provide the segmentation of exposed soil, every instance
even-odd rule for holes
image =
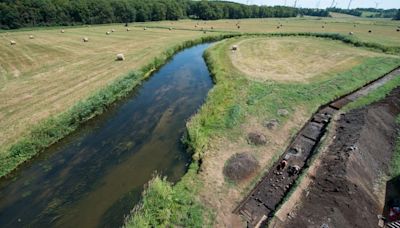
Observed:
[[[228,159],[227,163],[225,166],[223,171],[225,176],[232,181],[237,182],[241,181],[247,178],[253,174],[259,168],[259,164],[255,157],[253,155],[246,153],[237,153],[232,156],[232,157]]]
[[[396,117],[400,112],[400,88],[396,88],[387,98],[361,109],[357,109],[341,116],[336,128],[336,136],[331,144],[321,157],[321,162],[315,173],[315,178],[311,182],[306,192],[305,190],[300,198],[300,206],[289,213],[287,220],[274,227],[377,227],[378,221],[377,215],[382,214],[384,201],[384,178],[388,173],[398,127],[395,121]]]

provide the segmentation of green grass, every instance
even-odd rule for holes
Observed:
[[[144,193],[142,202],[137,209],[139,211],[133,214],[125,223],[125,227],[132,227],[136,228],[147,227],[208,227],[207,220],[202,219],[207,215],[210,216],[209,212],[198,202],[194,196],[198,193],[201,184],[196,179],[196,175],[198,168],[198,164],[193,162],[187,174],[185,176],[177,185],[173,186],[164,179],[157,177],[150,182],[148,187]]]

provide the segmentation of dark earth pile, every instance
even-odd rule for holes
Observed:
[[[247,153],[239,153],[235,154],[227,160],[226,164],[223,171],[224,175],[230,180],[236,182],[238,182],[243,180],[251,176],[259,168],[259,164],[257,160],[251,155]]]

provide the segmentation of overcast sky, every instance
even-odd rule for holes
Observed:
[[[377,2],[379,8],[386,8],[384,9],[393,8],[400,8],[400,0],[352,0],[351,7],[349,8],[356,8],[358,7],[363,8],[367,8],[371,7],[375,8]],[[235,2],[254,4],[261,5],[282,5],[293,6],[295,1],[296,0],[229,0]],[[317,8],[315,7],[323,8],[330,7],[333,1],[333,0],[297,0],[297,6],[301,7],[310,8]],[[334,0],[335,4],[337,3],[336,7],[341,8],[347,8],[350,0]]]

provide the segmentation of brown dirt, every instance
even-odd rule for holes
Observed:
[[[259,164],[258,162],[253,155],[246,153],[237,153],[232,156],[232,157],[228,159],[227,163],[224,168],[223,172],[226,177],[232,181],[237,182],[239,182],[246,179],[252,175],[259,168]]]
[[[385,188],[383,178],[388,175],[388,169],[394,149],[397,127],[395,120],[400,111],[400,88],[396,88],[387,98],[361,109],[357,109],[342,115],[337,124],[336,135],[332,143],[321,157],[321,162],[307,191],[303,191],[301,198],[300,206],[292,209],[287,219],[280,224],[274,224],[274,227],[320,227],[324,225],[331,227],[377,227],[378,222],[377,215],[382,214],[384,199],[382,192]]]

